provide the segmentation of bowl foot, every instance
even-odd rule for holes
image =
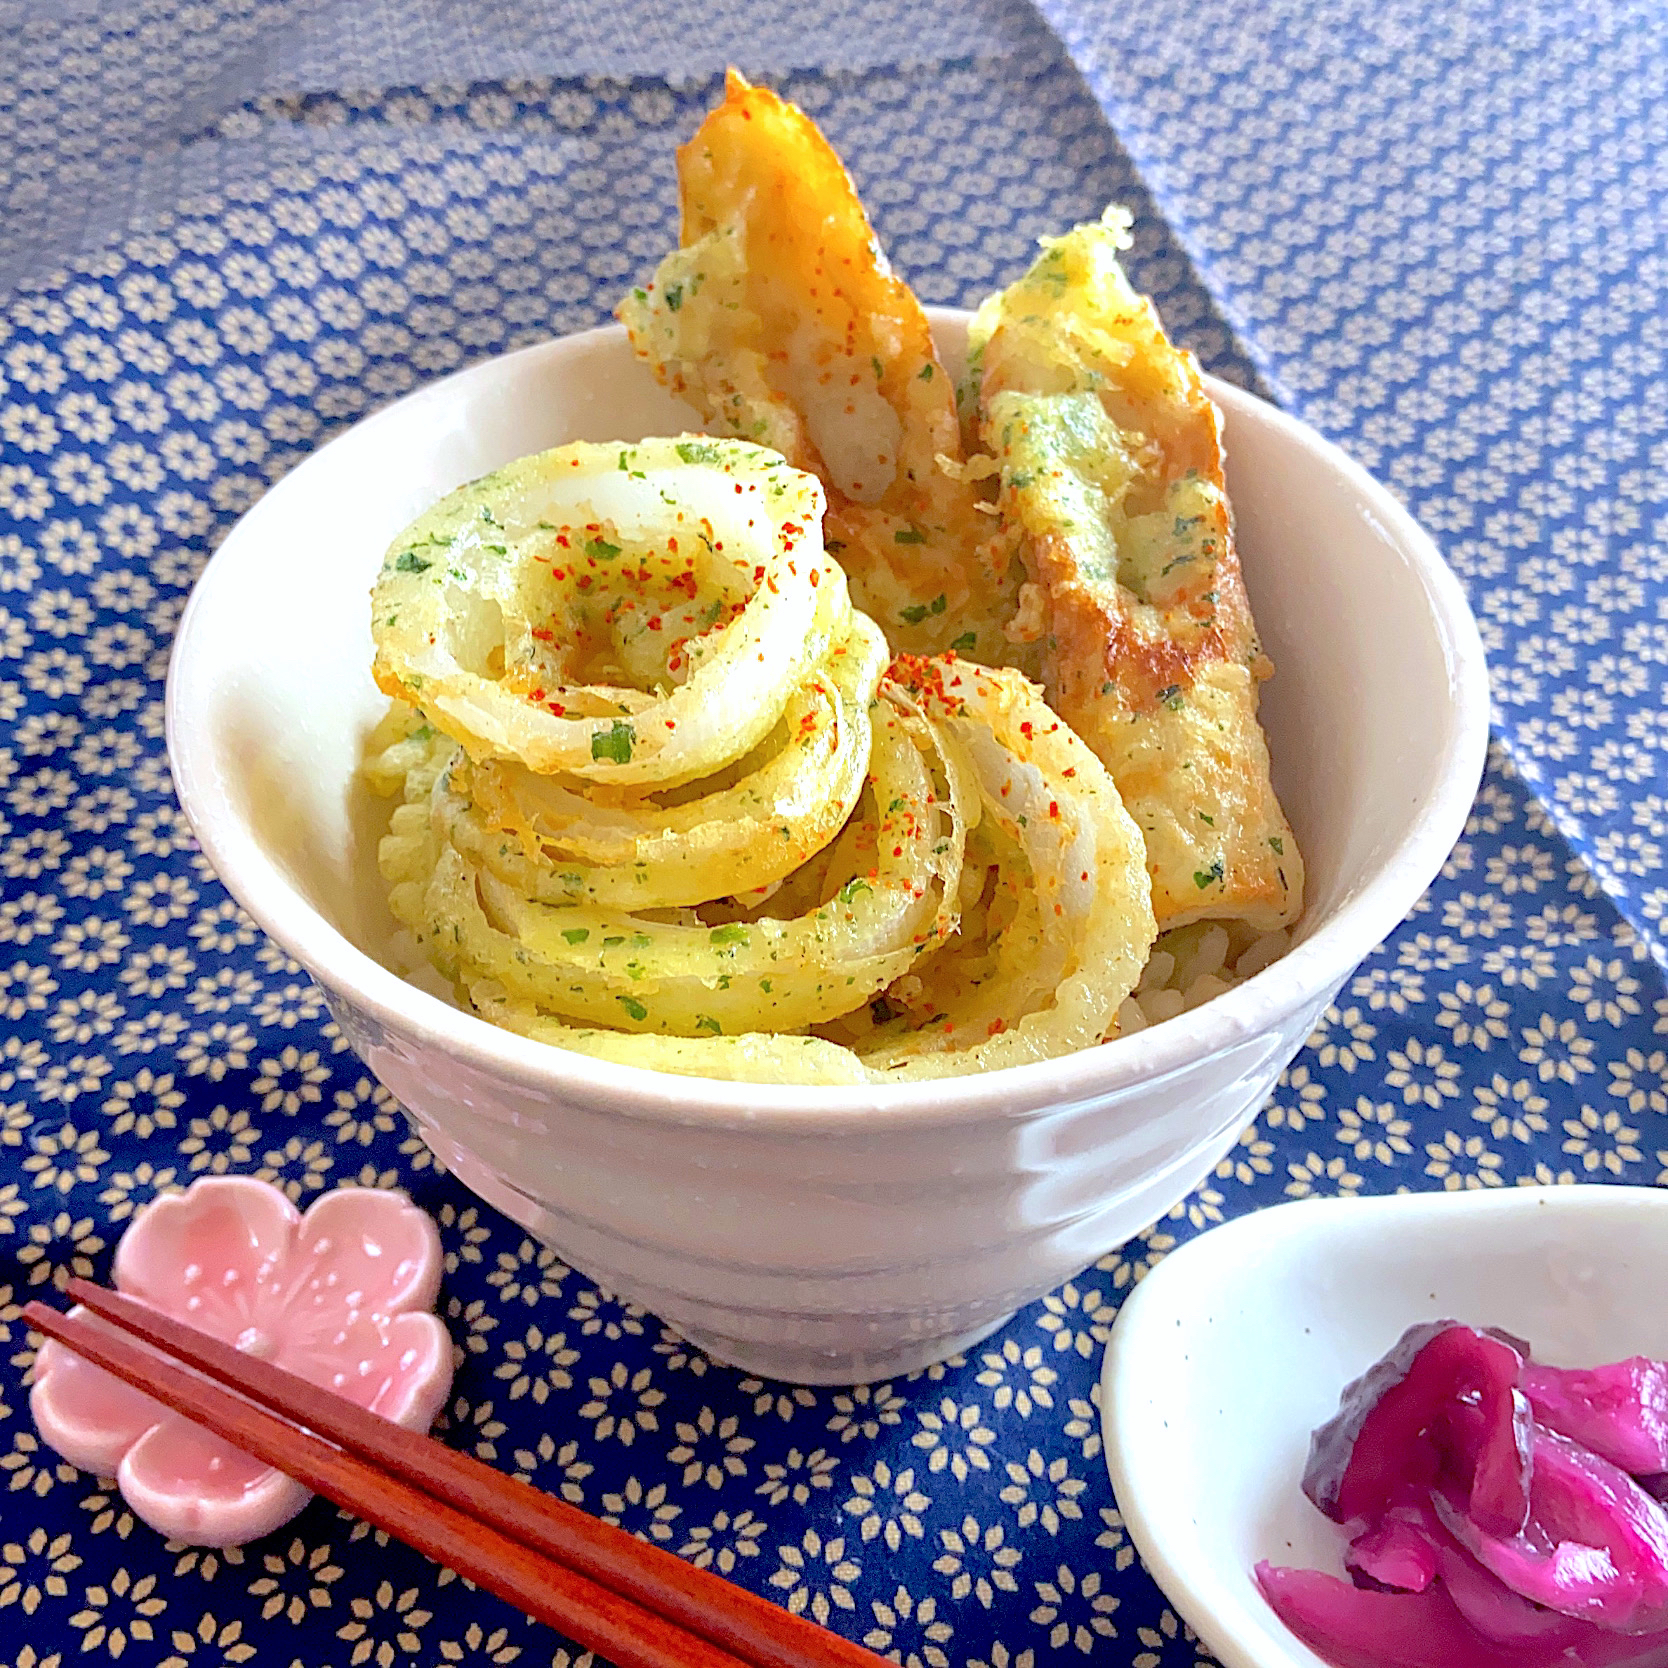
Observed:
[[[807,1385],[845,1385],[876,1382],[918,1371],[975,1346],[1011,1320],[1010,1312],[968,1331],[884,1345],[871,1352],[828,1352],[805,1346],[764,1344],[756,1340],[733,1339],[695,1327],[678,1327],[684,1337],[717,1363],[733,1367],[757,1377]]]
[[[978,1344],[1012,1318],[1012,1309],[965,1329],[895,1338],[909,1323],[909,1317],[888,1316],[881,1327],[860,1313],[760,1316],[762,1325],[803,1333],[799,1341],[736,1337],[685,1318],[693,1306],[708,1314],[725,1309],[614,1268],[573,1243],[574,1226],[525,1193],[427,1120],[413,1118],[415,1127],[449,1171],[491,1206],[505,1214],[609,1290],[652,1311],[715,1362],[759,1377],[808,1385],[845,1385],[872,1383],[918,1371]],[[844,1343],[870,1329],[892,1332],[869,1349]],[[828,1336],[831,1330],[840,1343],[820,1346],[802,1337],[814,1327],[813,1335]],[[920,1317],[929,1325],[940,1317]]]

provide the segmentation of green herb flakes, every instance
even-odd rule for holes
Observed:
[[[596,731],[591,735],[591,755],[593,760],[606,760],[623,765],[631,761],[635,739],[634,726],[622,719],[615,719],[609,729]]]
[[[941,592],[930,604],[919,604],[907,606],[900,611],[900,616],[907,624],[918,624],[930,615],[936,616],[944,613],[947,606],[946,596]]]

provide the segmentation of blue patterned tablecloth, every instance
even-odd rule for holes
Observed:
[[[256,1171],[302,1201],[343,1180],[403,1186],[439,1220],[449,1260],[442,1309],[465,1355],[446,1425],[450,1440],[916,1667],[1022,1668],[1079,1655],[1146,1668],[1191,1662],[1200,1650],[1134,1559],[1104,1474],[1094,1381],[1118,1299],[1168,1248],[1228,1216],[1290,1196],[1588,1180],[1668,1182],[1668,876],[1668,7],[1638,4],[1158,1],[1122,8],[1071,0],[728,6],[234,0],[0,4],[0,903],[0,1668],[119,1658],[132,1665],[570,1663],[558,1639],[323,1504],[241,1553],[164,1546],[105,1484],[54,1461],[29,1425],[21,1303],[78,1273],[102,1276],[126,1217],[159,1190],[222,1171]],[[672,150],[715,96],[728,58],[804,103],[848,158],[890,252],[927,300],[970,304],[1022,267],[1033,239],[1122,199],[1138,213],[1135,276],[1211,368],[1268,393],[1339,439],[1407,499],[1468,585],[1492,658],[1498,739],[1465,837],[1413,917],[1359,971],[1218,1174],[1165,1219],[1022,1315],[966,1359],[893,1383],[813,1392],[741,1378],[566,1267],[443,1175],[341,1041],[302,971],[262,939],[205,868],[171,794],[162,739],[162,676],[187,589],[238,514],[310,449],[380,403],[461,364],[597,321],[675,237]]]

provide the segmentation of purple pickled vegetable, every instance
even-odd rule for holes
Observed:
[[[1619,1668],[1668,1668],[1668,1633],[1625,1637],[1568,1618],[1554,1617],[1546,1632],[1533,1637],[1518,1633],[1510,1643],[1485,1637],[1469,1622],[1441,1581],[1420,1593],[1363,1591],[1323,1572],[1274,1567],[1264,1562],[1255,1566],[1258,1585],[1278,1617],[1299,1638],[1336,1668]]]
[[[1314,1432],[1302,1486],[1322,1513],[1340,1522],[1374,1521],[1396,1502],[1439,1486],[1449,1497],[1463,1500],[1470,1519],[1488,1534],[1510,1538],[1522,1529],[1529,1513],[1531,1410],[1517,1386],[1524,1359],[1512,1344],[1451,1320],[1410,1327],[1391,1352],[1343,1391],[1338,1416]]]
[[[1400,1514],[1394,1513],[1355,1537],[1345,1555],[1345,1565],[1358,1586],[1369,1585],[1384,1589],[1417,1593],[1426,1590],[1437,1573],[1437,1552],[1419,1524],[1405,1520]]]
[[[1323,1572],[1274,1567],[1263,1561],[1255,1567],[1256,1580],[1268,1603],[1288,1629],[1335,1668],[1543,1668],[1516,1651],[1479,1640],[1438,1586],[1421,1593],[1387,1593],[1363,1591]]]
[[[1637,1634],[1668,1628],[1668,1512],[1622,1470],[1564,1437],[1537,1425],[1534,1429],[1533,1470],[1528,1521],[1520,1533],[1507,1537],[1490,1534],[1439,1491],[1432,1498],[1443,1524],[1470,1553],[1511,1590],[1540,1605],[1616,1633]]]
[[[1514,1645],[1557,1642],[1562,1646],[1578,1646],[1588,1633],[1606,1632],[1606,1637],[1622,1638],[1534,1603],[1511,1590],[1450,1536],[1437,1553],[1440,1584],[1467,1623],[1481,1636],[1497,1644]]]
[[[1537,1421],[1632,1474],[1668,1473],[1668,1362],[1637,1357],[1587,1370],[1554,1368],[1526,1361],[1520,1382]]]
[[[1320,1511],[1356,1529],[1345,1560],[1354,1586],[1318,1572],[1257,1567],[1262,1593],[1289,1628],[1337,1668],[1668,1668],[1668,1363],[1638,1357],[1589,1370],[1554,1369],[1532,1362],[1528,1344],[1506,1333],[1444,1321],[1411,1328],[1387,1356],[1344,1391],[1337,1416],[1313,1435],[1303,1488]]]
[[[1483,1637],[1503,1645],[1547,1639],[1555,1633],[1568,1638],[1591,1626],[1542,1607],[1511,1591],[1500,1579],[1477,1561],[1441,1523],[1432,1501],[1395,1507],[1379,1526],[1380,1534],[1394,1529],[1399,1545],[1422,1547],[1434,1574],[1466,1621]]]

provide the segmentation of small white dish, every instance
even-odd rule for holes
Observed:
[[[1578,1186],[1301,1202],[1258,1212],[1208,1232],[1162,1261],[1125,1302],[1108,1346],[1102,1378],[1104,1450],[1120,1509],[1143,1562],[1181,1615],[1226,1668],[1313,1668],[1322,1660],[1282,1626],[1255,1586],[1252,1567],[1260,1560],[1342,1574],[1346,1536],[1300,1492],[1310,1433],[1337,1410],[1339,1393],[1417,1322],[1441,1317],[1500,1327],[1531,1342],[1538,1358],[1556,1365],[1591,1365],[1637,1354],[1668,1356],[1668,1193],[1646,1187]]]

